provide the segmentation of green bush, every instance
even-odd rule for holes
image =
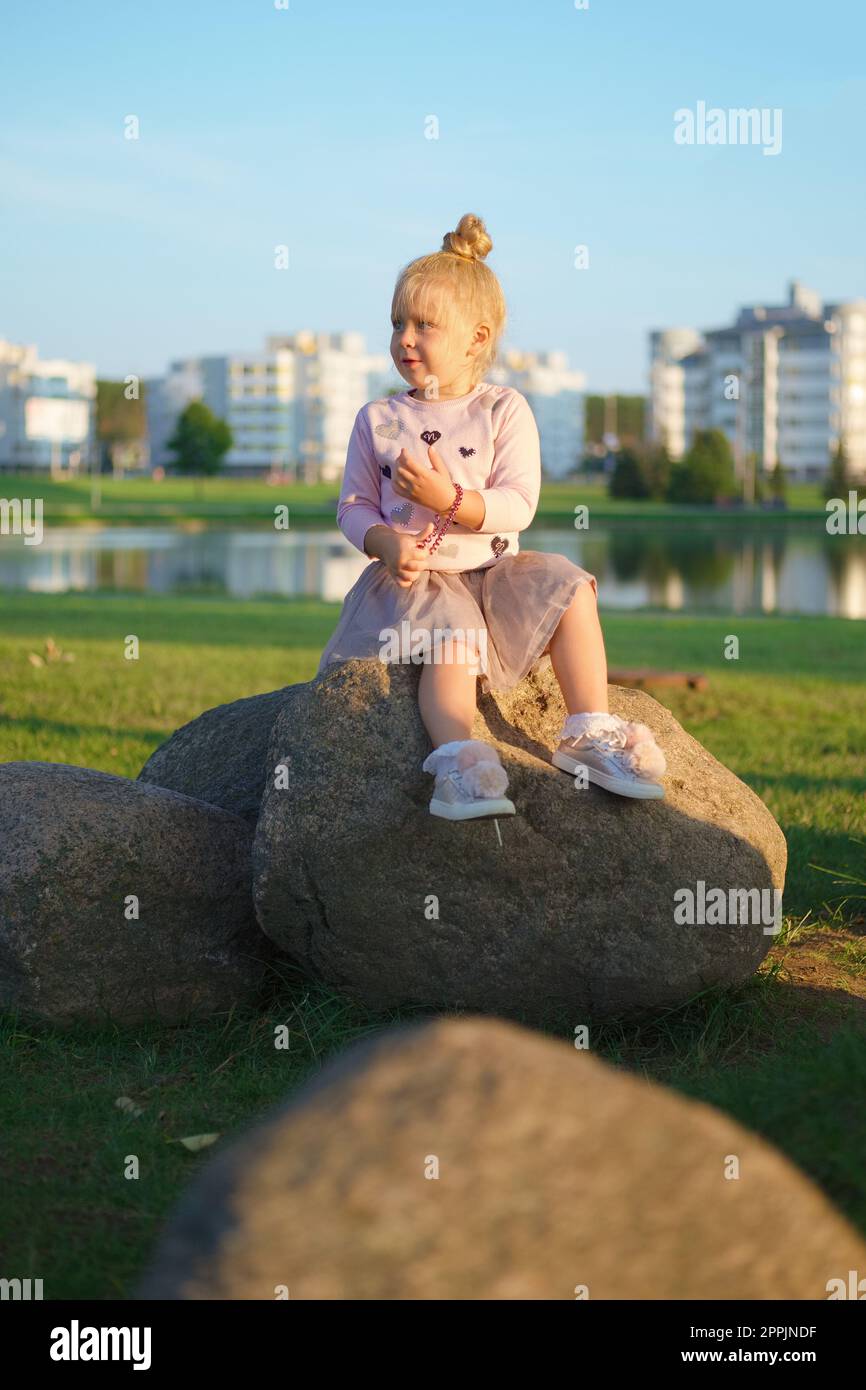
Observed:
[[[856,485],[849,472],[847,456],[842,445],[838,444],[831,457],[829,469],[824,482],[824,499],[847,499],[849,492],[853,490],[856,494],[858,501],[866,495],[866,486],[862,483]]]
[[[630,450],[626,449],[620,452],[610,479],[609,494],[612,498],[627,499],[647,499],[650,495],[650,488],[640,458]]]
[[[663,444],[635,450],[626,448],[619,453],[609,481],[608,492],[613,499],[663,500],[667,493],[672,467],[670,456]]]
[[[777,460],[775,467],[769,473],[766,480],[768,493],[771,498],[781,501],[787,497],[787,472]]]
[[[672,470],[672,461],[665,446],[660,444],[652,447],[646,453],[643,463],[644,474],[649,488],[649,496],[655,500],[662,500],[667,496]]]
[[[673,466],[667,491],[667,500],[676,503],[711,504],[737,495],[733,457],[727,437],[719,430],[697,430],[691,446],[683,460]]]

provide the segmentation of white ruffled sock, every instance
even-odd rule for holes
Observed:
[[[560,734],[560,739],[577,738],[586,733],[593,737],[609,738],[617,746],[625,746],[625,721],[618,716],[607,711],[600,712],[582,712],[567,716]]]
[[[457,757],[459,750],[477,740],[468,740],[455,740],[441,745],[433,750],[427,756],[422,764],[422,770],[435,775],[440,772],[453,769],[457,766]]]

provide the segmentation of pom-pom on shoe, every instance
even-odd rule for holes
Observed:
[[[515,814],[515,805],[504,795],[509,780],[495,749],[481,740],[471,739],[455,741],[442,745],[429,754],[422,765],[422,770],[436,774],[436,781],[429,809],[431,814],[451,820],[462,820],[483,817]]]
[[[636,799],[657,799],[665,797],[660,780],[666,769],[666,760],[651,731],[645,724],[622,720],[619,716],[606,714],[575,714],[567,718],[561,732],[559,745],[551,758],[555,766],[574,775],[584,768],[588,781],[614,793]]]

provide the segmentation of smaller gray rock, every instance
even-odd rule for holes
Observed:
[[[261,983],[273,950],[256,925],[251,898],[250,829],[242,819],[200,801],[114,775],[74,766],[37,762],[0,764],[0,1005],[58,1023],[77,1021],[131,1024],[150,1018],[171,1022],[218,1013],[250,997]],[[138,918],[126,917],[137,899]]]
[[[224,704],[208,710],[180,728],[152,754],[138,775],[138,781],[173,790],[220,807],[242,817],[253,827],[256,823],[265,782],[268,746],[273,723],[293,687],[288,687]]]

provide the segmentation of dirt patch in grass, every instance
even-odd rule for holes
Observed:
[[[816,925],[796,929],[785,942],[771,950],[762,969],[774,970],[777,982],[795,991],[795,999],[788,996],[787,1005],[807,1021],[817,1027],[823,1036],[829,1036],[840,1026],[850,1023],[866,1027],[866,935],[849,926]]]
[[[768,959],[773,959],[777,951],[785,978],[792,984],[823,988],[837,992],[841,990],[862,1006],[866,1004],[866,935],[849,927],[820,926],[794,935],[782,946],[771,951]]]

